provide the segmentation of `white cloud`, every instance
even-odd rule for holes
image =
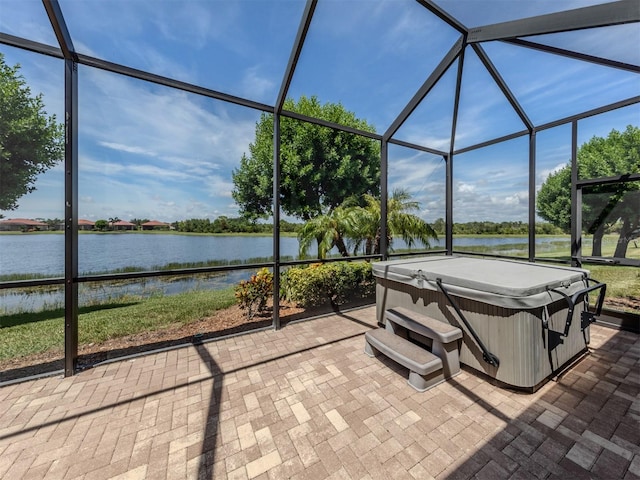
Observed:
[[[467,62],[463,78],[455,135],[455,149],[460,148],[526,129],[524,125],[505,97],[483,67],[478,65],[476,70],[471,69],[469,65],[472,62]]]
[[[445,197],[445,163],[442,157],[397,146],[391,144],[389,154],[389,195],[396,189],[401,188],[409,192],[413,201],[419,202],[419,210],[413,213],[431,223],[439,217],[444,217]]]
[[[517,192],[513,194],[505,196],[491,196],[491,202],[496,205],[513,206],[524,205],[525,207],[528,203],[528,192]]]
[[[128,151],[166,159],[180,158],[182,163],[191,162],[201,165],[204,158],[216,165],[229,165],[237,163],[253,137],[255,120],[230,114],[226,107],[215,102],[169,89],[164,89],[140,82],[131,81],[121,77],[90,72],[88,90],[92,91],[82,99],[84,107],[81,111],[81,133],[87,133],[98,142],[104,145],[119,145]]]
[[[204,217],[216,212],[230,216],[237,216],[237,206],[228,207],[233,185],[229,176],[254,138],[255,123],[260,112],[241,108],[87,68],[81,68],[80,81],[80,217],[94,219],[116,216],[127,219],[131,216],[173,221],[188,215]],[[12,214],[28,217],[62,217],[64,204],[63,165],[60,164],[39,177],[36,191],[20,200],[20,209]],[[162,199],[154,197],[162,191]]]
[[[126,167],[124,165],[113,162],[104,161],[95,159],[86,155],[80,155],[79,166],[80,177],[88,174],[95,173],[103,176],[109,178],[124,171]]]
[[[216,175],[208,177],[206,182],[208,191],[211,197],[217,198],[222,197],[227,198],[231,198],[231,194],[234,186],[232,182],[221,177]],[[235,208],[238,207],[234,204]]]
[[[492,194],[471,189],[469,190],[457,191],[454,195],[454,222],[461,223],[472,221],[522,221],[526,222],[528,218],[528,204],[526,192],[518,192],[511,194]]]
[[[188,173],[176,170],[170,170],[154,165],[127,165],[124,170],[124,173],[129,173],[133,175],[136,180],[139,179],[144,183],[146,178],[153,178],[154,183],[187,181],[193,179]]]
[[[246,70],[242,82],[243,95],[248,98],[264,98],[266,94],[274,90],[276,84],[272,79],[260,74],[260,66],[255,66]],[[274,102],[275,98],[271,101]]]
[[[457,184],[457,191],[460,192],[464,193],[469,192],[474,192],[475,190],[475,186],[471,184],[468,184],[460,182],[458,183]]]
[[[443,134],[442,136],[434,135],[433,130],[428,125],[425,124],[421,125],[407,125],[402,127],[402,131],[396,136],[406,142],[445,152],[448,152],[450,147],[450,132],[451,128],[448,129],[449,133]],[[436,129],[442,130],[441,126]]]
[[[483,164],[468,168],[462,168],[458,175],[454,171],[454,176],[465,178],[455,180],[453,199],[454,221],[458,223],[473,221],[521,221],[526,222],[528,218],[528,190],[527,171],[520,171],[517,165],[504,164],[506,167],[492,171],[483,169]],[[487,164],[484,168],[492,166]]]
[[[156,156],[156,152],[146,150],[140,147],[130,146],[125,145],[118,143],[113,142],[99,141],[98,144],[107,148],[108,148],[129,153],[134,153],[144,155],[152,156]]]
[[[635,38],[636,43],[640,42],[640,31],[636,23],[606,27],[538,36],[531,40],[538,42],[551,45],[604,58],[608,58],[640,66],[640,48],[629,48],[628,41]]]
[[[550,175],[557,172],[567,166],[567,163],[560,163],[551,168],[543,169],[538,172],[537,173],[537,178],[540,183],[544,183],[549,176]]]
[[[199,79],[197,72],[197,67],[190,67],[190,62],[187,62],[184,57],[173,58],[168,56],[163,52],[158,50],[155,45],[149,45],[136,39],[125,41],[125,47],[130,54],[125,61],[129,65],[163,76],[183,81],[189,83],[197,83]]]
[[[438,159],[426,156],[421,151],[408,157],[402,158],[391,157],[389,160],[389,184],[391,188],[419,188],[427,181],[432,178],[435,172],[443,171],[444,163],[443,159]]]
[[[637,75],[599,65],[559,56],[509,45],[492,43],[486,46],[487,51],[529,117],[537,125],[563,117],[575,114],[637,94]],[[630,38],[619,39],[615,40],[629,50]],[[605,39],[599,40],[606,45]],[[608,29],[596,29],[604,32]]]

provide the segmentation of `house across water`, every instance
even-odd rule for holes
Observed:
[[[17,218],[13,219],[0,220],[0,231],[40,231],[49,229],[49,225],[43,222],[30,219]]]

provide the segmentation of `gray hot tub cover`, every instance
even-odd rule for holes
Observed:
[[[438,290],[436,279],[440,279],[449,293],[453,295],[507,308],[536,308],[546,306],[565,297],[549,289],[555,289],[569,296],[587,287],[588,270],[582,269],[505,260],[476,258],[453,256],[431,256],[406,260],[397,260],[373,263],[373,273],[377,277],[413,286],[421,289]]]

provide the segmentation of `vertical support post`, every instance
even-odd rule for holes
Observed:
[[[536,199],[536,144],[536,130],[531,130],[529,134],[529,181],[528,224],[528,253],[529,261],[532,262],[535,260],[536,250],[535,239],[536,241],[535,223],[536,207],[535,209]]]
[[[74,374],[77,366],[78,348],[78,225],[77,219],[78,207],[78,117],[77,113],[78,81],[77,63],[71,59],[65,59],[65,66],[65,227],[65,376],[70,376]]]
[[[446,176],[445,183],[446,181],[445,202],[445,232],[446,255],[453,255],[453,169],[452,160],[453,156],[451,154],[444,157],[446,164]]]
[[[274,259],[273,278],[273,326],[276,330],[280,328],[279,305],[280,275],[280,184],[281,177],[280,160],[280,129],[281,113],[306,36],[317,4],[317,0],[307,0],[285,72],[274,108],[273,127],[273,213],[273,255]]]
[[[274,263],[273,272],[273,327],[277,330],[281,328],[279,313],[280,270],[280,195],[279,197],[281,172],[280,165],[280,123],[281,117],[278,112],[274,112],[273,119],[273,219],[273,259]]]
[[[381,228],[380,243],[380,251],[383,260],[387,260],[388,256],[388,223],[387,219],[388,213],[388,144],[387,140],[383,138],[381,142],[381,155],[380,178],[380,196],[381,200],[380,207],[381,208],[380,215]]]
[[[467,45],[467,34],[463,34],[462,48],[459,54],[453,112],[450,147],[449,154],[446,159],[447,163],[447,175],[446,180],[447,184],[446,195],[446,226],[447,236],[446,241],[447,255],[453,255],[453,168],[454,150],[457,127],[457,120],[459,107],[464,61],[464,56]]]
[[[576,119],[572,123],[572,142],[571,165],[571,257],[571,264],[575,267],[580,267],[582,263],[581,258],[582,258],[581,243],[582,239],[581,235],[582,225],[582,190],[577,188],[578,176],[577,153],[577,143],[578,125]]]

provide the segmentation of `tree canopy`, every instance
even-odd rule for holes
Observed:
[[[64,154],[64,126],[57,123],[55,115],[48,116],[44,109],[44,104],[41,94],[33,96],[24,78],[19,72],[19,64],[12,67],[5,64],[4,56],[0,53],[0,211],[17,209],[20,198],[36,189],[35,184],[38,175],[44,172],[62,159]]]
[[[619,228],[620,237],[613,257],[625,257],[628,244],[640,227],[640,182],[621,182],[610,184],[583,188],[583,224],[581,228],[587,233],[593,235],[592,256],[602,256],[601,246],[603,235],[616,224]],[[582,179],[613,177],[625,174],[640,172],[640,128],[629,125],[623,133],[613,129],[607,138],[595,137],[580,147],[577,153],[578,176]],[[537,213],[544,219],[568,232],[571,225],[571,167],[570,163],[550,175],[542,186],[537,198]]]
[[[285,214],[297,217],[306,221],[318,215],[329,213],[351,196],[359,198],[365,194],[378,195],[380,175],[380,149],[379,142],[357,135],[282,116],[280,125],[281,149],[280,166],[281,170],[280,199],[282,209]],[[249,154],[244,154],[237,169],[233,173],[234,190],[232,194],[243,215],[249,218],[267,217],[272,214],[273,192],[273,116],[265,113],[256,124],[255,139],[249,146]],[[284,109],[293,112],[370,132],[376,131],[365,120],[359,119],[340,104],[329,103],[321,104],[315,96],[309,98],[302,96],[297,103],[291,99],[285,100]]]

